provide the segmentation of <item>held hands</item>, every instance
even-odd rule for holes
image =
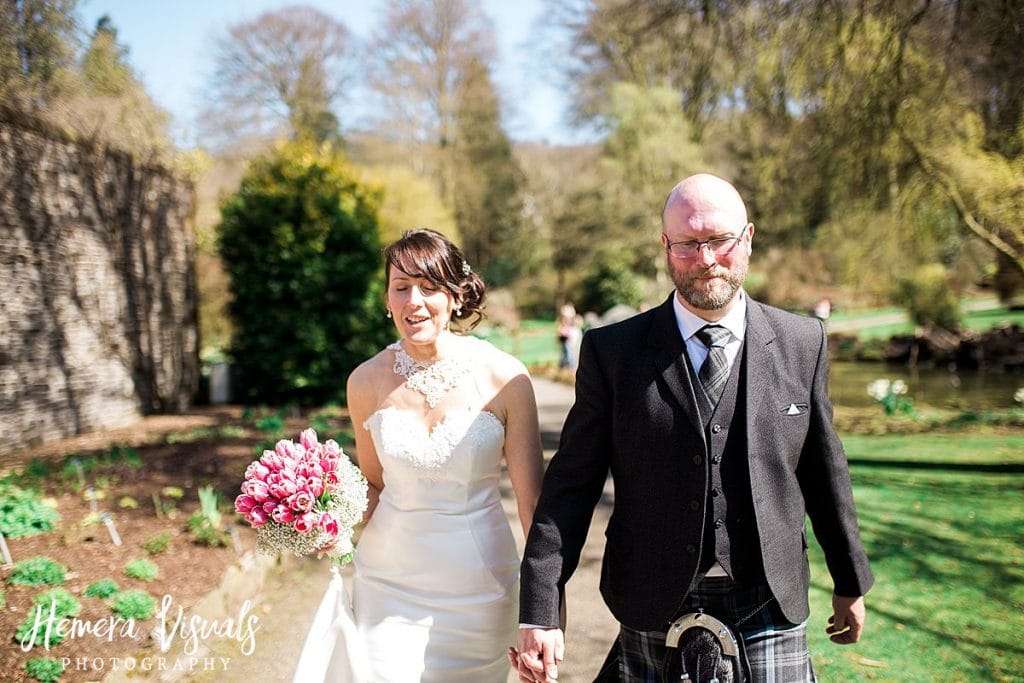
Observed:
[[[859,642],[866,618],[866,609],[863,597],[845,597],[834,594],[832,595],[833,615],[828,618],[829,625],[825,629],[830,636],[831,641],[838,644],[850,644]]]
[[[508,655],[511,667],[519,672],[519,681],[525,683],[556,683],[558,675],[558,663],[564,659],[564,634],[560,628],[521,628],[519,632],[519,649],[509,648]]]

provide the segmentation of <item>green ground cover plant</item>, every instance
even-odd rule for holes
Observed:
[[[137,621],[143,621],[153,616],[157,607],[157,600],[145,591],[139,590],[130,590],[117,594],[111,605],[111,612],[123,619],[133,619]]]
[[[983,428],[973,432],[919,435],[843,436],[850,463],[862,534],[877,582],[867,597],[868,621],[863,641],[855,646],[837,647],[828,642],[823,630],[830,609],[831,583],[818,546],[812,542],[812,612],[808,633],[817,674],[824,681],[870,680],[927,682],[940,680],[1019,681],[1024,652],[1020,639],[1021,611],[1024,606],[1024,542],[1019,531],[1024,523],[1024,507],[1018,503],[1024,484],[1024,435]]]
[[[56,614],[68,617],[76,616],[80,613],[82,606],[80,601],[71,592],[64,588],[58,587],[43,592],[37,595],[33,599],[33,607],[42,607],[45,613],[52,609]]]
[[[165,530],[148,538],[143,544],[143,548],[148,555],[156,555],[165,552],[170,545],[172,539],[170,533]]]
[[[37,621],[49,619],[51,610],[56,621],[76,616],[80,613],[82,605],[79,600],[66,590],[62,588],[57,588],[37,595],[33,600],[33,604],[27,611],[25,620],[19,625],[15,633],[15,640],[19,643],[28,643],[30,638],[33,646],[41,645],[48,641],[50,645],[56,645],[63,641],[64,637],[56,628],[50,629],[47,636],[47,628],[37,628]]]
[[[158,577],[159,573],[157,565],[148,559],[136,559],[129,562],[124,569],[124,574],[129,577],[145,581],[150,581],[154,580]]]
[[[33,458],[17,471],[9,473],[1,480],[0,484],[12,484],[22,488],[40,489],[48,485],[66,486],[76,491],[82,489],[82,479],[91,477],[99,487],[108,484],[117,479],[116,471],[120,468],[136,470],[143,465],[141,457],[136,448],[130,447],[114,446],[106,451],[85,456],[74,453],[70,454],[59,460]]]
[[[82,594],[87,597],[93,597],[101,599],[106,599],[118,593],[119,589],[115,581],[110,578],[104,578],[93,582],[88,585]]]
[[[60,518],[58,512],[45,504],[34,490],[21,487],[7,481],[0,481],[0,532],[7,538],[20,538],[52,531]]]
[[[206,486],[198,488],[198,493],[201,508],[187,519],[187,529],[192,535],[195,543],[212,547],[223,546],[227,544],[227,535],[222,528],[222,515],[219,509],[219,493],[210,486]]]
[[[16,585],[38,586],[43,585],[56,585],[64,583],[67,570],[64,566],[49,558],[40,556],[23,560],[15,564],[13,572],[7,581],[11,584]]]
[[[45,683],[52,683],[59,680],[64,671],[64,666],[60,659],[49,657],[31,658],[25,665],[24,670],[26,674],[35,680]]]

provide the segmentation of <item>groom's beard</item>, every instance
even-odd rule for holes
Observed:
[[[674,268],[669,263],[669,271],[675,285],[684,300],[696,309],[708,311],[722,309],[732,300],[743,283],[747,270],[747,262],[739,262],[731,270],[716,264],[707,269],[691,272],[683,272]],[[714,280],[698,282],[698,278],[714,276]]]

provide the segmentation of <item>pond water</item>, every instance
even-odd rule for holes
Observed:
[[[870,406],[876,402],[867,393],[867,385],[876,379],[903,380],[908,386],[907,394],[917,407],[931,407],[973,411],[1011,408],[1015,406],[1014,393],[1024,385],[1024,373],[989,373],[973,370],[941,368],[912,368],[899,364],[859,362],[832,362],[830,392],[834,404],[852,407]]]

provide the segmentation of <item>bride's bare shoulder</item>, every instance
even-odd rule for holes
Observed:
[[[362,363],[351,372],[348,379],[348,389],[349,393],[376,386],[384,379],[393,373],[394,353],[390,348],[385,348]]]
[[[478,344],[480,364],[498,387],[502,387],[518,377],[529,377],[529,373],[526,367],[520,360],[508,353],[499,349],[491,343],[484,340],[476,339]]]

